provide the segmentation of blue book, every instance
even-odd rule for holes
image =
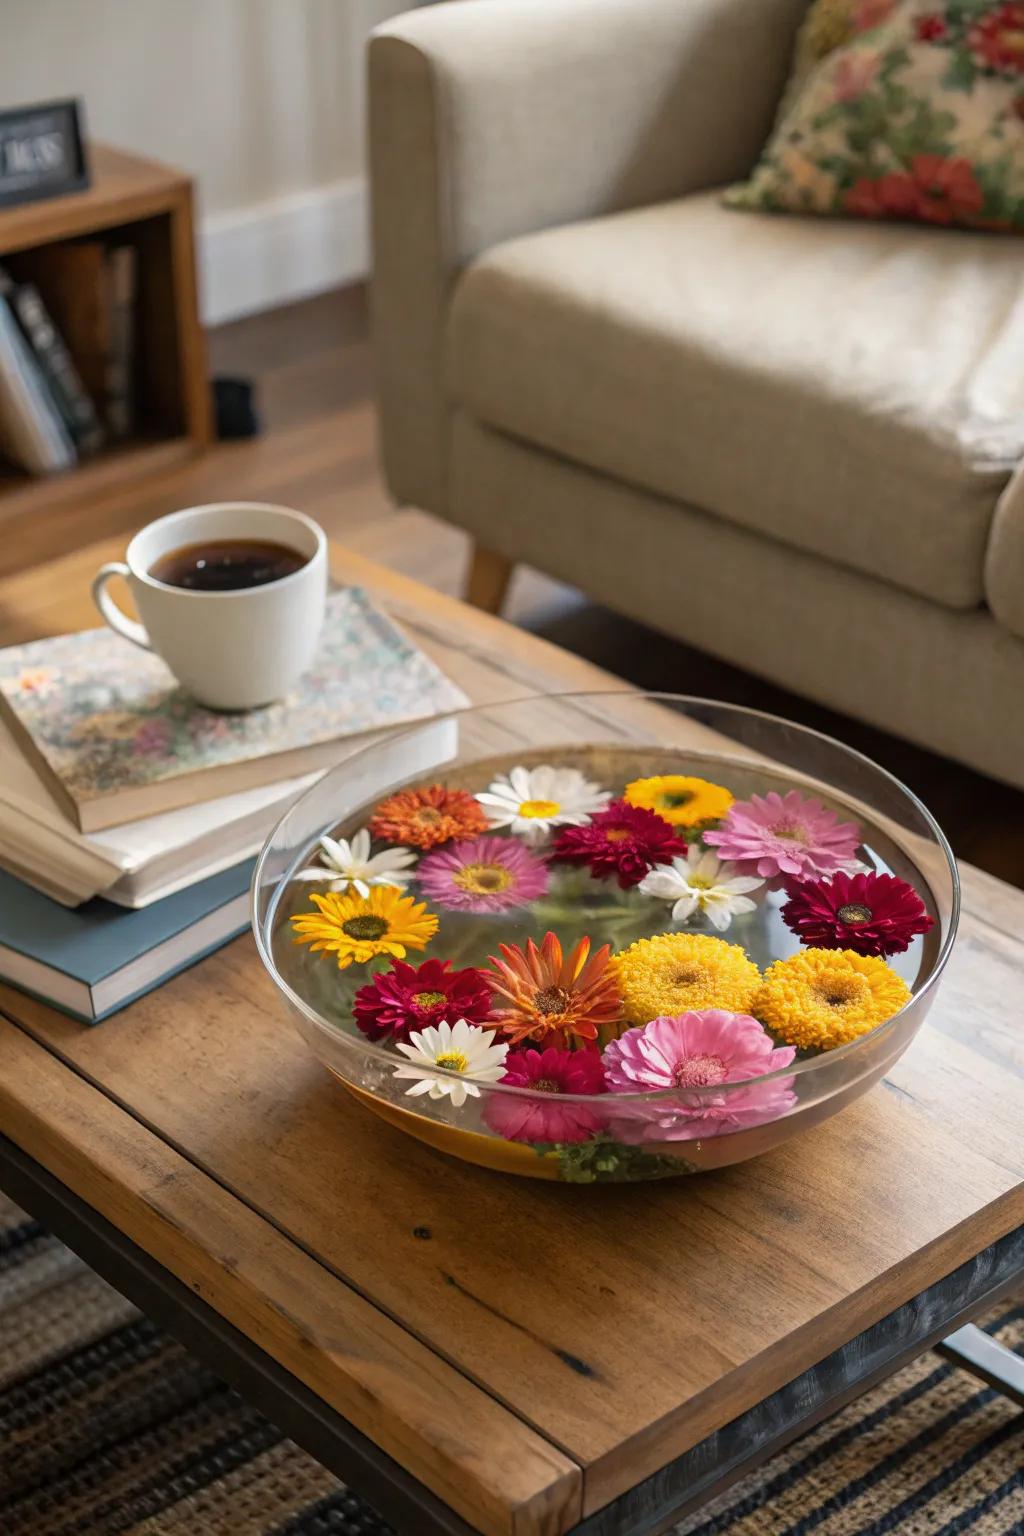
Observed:
[[[99,1022],[244,931],[249,925],[249,889],[255,860],[249,859],[142,909],[129,910],[96,898],[75,909],[65,908],[8,873],[0,871],[0,979],[85,1022]]]

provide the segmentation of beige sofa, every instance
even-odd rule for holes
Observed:
[[[393,495],[464,526],[478,543],[469,595],[496,606],[512,563],[522,560],[575,584],[607,605],[834,706],[1024,787],[1024,478],[1015,472],[1024,451],[1024,241],[922,227],[760,216],[723,209],[718,189],[750,168],[772,123],[805,0],[460,0],[398,18],[375,33],[370,49],[375,312],[384,464]]]

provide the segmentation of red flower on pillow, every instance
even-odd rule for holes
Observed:
[[[855,0],[852,16],[854,31],[858,33],[874,28],[886,21],[895,8],[896,0]]]
[[[976,222],[984,201],[984,194],[976,179],[970,162],[965,158],[946,159],[932,154],[918,154],[911,159],[909,172],[889,173],[876,179],[860,178],[844,196],[844,209],[852,215],[871,218],[902,218],[946,225]]]
[[[1010,0],[994,7],[979,18],[968,30],[967,41],[979,64],[999,73],[1024,74],[1024,4],[1019,0]]]
[[[948,36],[948,27],[946,22],[940,15],[930,14],[919,18],[916,23],[916,33],[919,40],[931,42],[941,42]]]

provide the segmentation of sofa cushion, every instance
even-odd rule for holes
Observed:
[[[735,216],[714,192],[528,236],[494,248],[462,274],[453,297],[449,334],[449,391],[484,422],[578,462],[885,579],[955,608],[982,601],[984,552],[995,503],[1024,447],[1024,274],[1019,243],[955,231]]]

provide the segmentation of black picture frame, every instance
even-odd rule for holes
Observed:
[[[81,102],[72,98],[0,111],[0,209],[81,191],[90,185]]]

